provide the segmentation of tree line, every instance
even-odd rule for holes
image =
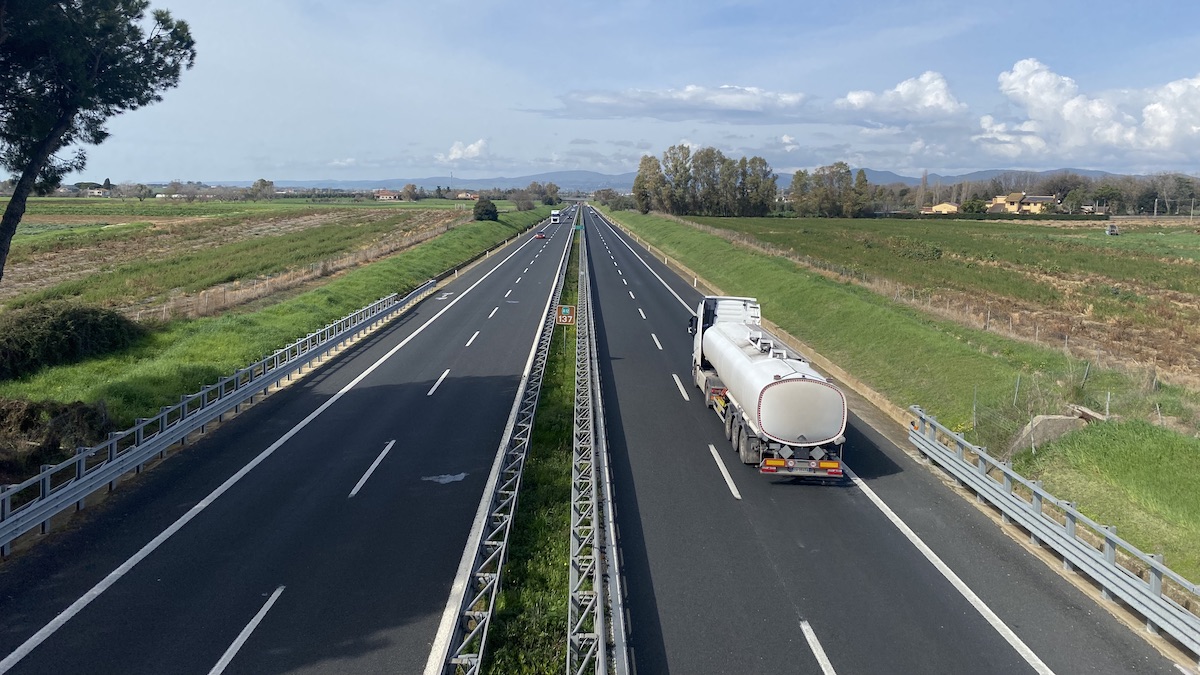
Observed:
[[[681,215],[742,216],[765,216],[773,210],[778,191],[775,174],[765,159],[757,156],[735,160],[710,147],[702,147],[693,152],[687,144],[669,146],[660,160],[652,155],[642,156],[633,185],[632,199],[635,208],[643,213],[655,210]]]

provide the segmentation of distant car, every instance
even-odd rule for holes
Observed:
[[[545,239],[546,237],[545,233],[541,231],[540,231],[535,234],[535,239]]]

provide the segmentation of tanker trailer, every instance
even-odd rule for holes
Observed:
[[[761,327],[761,309],[756,299],[745,297],[707,296],[700,303],[688,329],[693,336],[693,372],[695,384],[704,392],[705,403],[723,420],[727,437],[743,463],[759,467],[759,472],[812,478],[841,477],[847,410],[844,394],[803,359],[793,356]]]

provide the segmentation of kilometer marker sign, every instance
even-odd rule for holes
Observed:
[[[556,324],[561,325],[573,325],[575,322],[575,306],[571,305],[559,305],[557,309],[556,318]]]

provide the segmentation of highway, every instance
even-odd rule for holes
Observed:
[[[570,226],[553,226],[545,240],[526,235],[484,259],[406,315],[341,354],[318,371],[259,403],[120,490],[72,525],[0,567],[0,673],[245,674],[420,673],[425,668],[516,393],[571,238]]]
[[[725,438],[720,420],[705,407],[690,375],[691,349],[688,320],[701,295],[663,264],[585,208],[609,444],[612,453],[617,520],[626,586],[631,649],[638,674],[781,673],[998,674],[1027,673],[1177,673],[1172,663],[1022,547],[879,432],[852,413],[845,458],[859,481],[817,484],[767,476],[741,464]]]

